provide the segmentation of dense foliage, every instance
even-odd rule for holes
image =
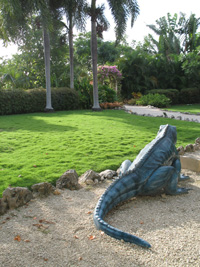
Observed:
[[[91,80],[89,83],[88,79],[82,79],[82,81],[81,82],[77,81],[75,83],[75,89],[78,93],[80,101],[80,108],[85,109],[90,109],[92,106],[92,98],[93,96],[92,91],[93,89]],[[100,103],[111,102],[111,103],[116,101],[117,100],[117,96],[116,91],[111,88],[107,85],[99,85],[99,101]]]

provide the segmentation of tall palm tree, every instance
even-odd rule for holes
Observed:
[[[0,0],[0,6],[1,16],[0,16],[3,20],[5,26],[4,28],[7,34],[10,38],[10,40],[15,41],[20,40],[21,34],[25,34],[28,21],[27,18],[33,15],[33,14],[37,14],[42,24],[43,30],[44,51],[45,59],[45,64],[46,86],[46,106],[45,111],[53,111],[51,100],[51,94],[50,71],[50,49],[49,30],[52,30],[52,17],[53,11],[57,11],[56,10],[55,6],[56,0],[39,0],[41,1],[33,0],[26,0],[28,1],[18,0],[13,1],[11,0]]]
[[[53,19],[57,16],[56,9],[56,0],[44,0],[40,1],[32,1],[32,8],[33,12],[35,12],[39,14],[39,15],[43,30],[43,37],[44,49],[45,69],[46,89],[46,104],[45,111],[48,112],[53,112],[54,110],[52,106],[51,97],[51,85],[50,64],[50,42],[49,31],[54,29],[53,28]]]
[[[131,28],[136,18],[139,13],[139,8],[137,2],[137,0],[107,0],[108,3],[115,22],[116,24],[115,30],[116,36],[116,41],[119,42],[122,38],[122,37],[126,30],[126,23],[129,16],[131,16]],[[91,51],[92,57],[93,79],[93,105],[92,110],[97,111],[101,110],[100,106],[99,105],[98,90],[97,77],[97,22],[98,14],[96,4],[97,0],[91,0],[90,14],[91,18]],[[103,30],[105,28],[100,26],[102,25],[98,25],[98,30],[99,28]]]
[[[70,88],[74,89],[74,57],[73,38],[73,31],[74,25],[77,29],[82,30],[85,28],[86,18],[85,8],[87,0],[63,0],[62,4],[64,13],[66,17],[67,24],[65,26],[67,30],[69,38],[68,37],[69,41],[70,59]]]

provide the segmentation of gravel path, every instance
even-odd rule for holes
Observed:
[[[152,249],[144,249],[135,245],[116,240],[96,230],[93,223],[92,214],[98,199],[108,185],[108,181],[93,187],[84,188],[78,191],[63,190],[60,195],[53,195],[44,199],[36,199],[32,201],[27,205],[16,210],[10,211],[6,214],[0,217],[0,229],[1,233],[0,246],[0,266],[4,267],[29,266],[33,267],[48,266],[56,267],[63,266],[104,266],[123,267],[146,266],[150,267],[189,266],[195,267],[200,266],[200,175],[194,172],[184,170],[183,172],[191,177],[190,181],[182,182],[182,186],[193,188],[187,195],[175,196],[138,197],[120,206],[107,215],[106,221],[115,226],[126,231],[134,234],[148,241],[152,245]]]

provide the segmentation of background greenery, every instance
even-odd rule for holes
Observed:
[[[105,41],[98,37],[98,65],[116,65],[122,74],[121,88],[119,86],[118,100],[125,100],[132,99],[132,92],[141,92],[142,94],[153,93],[165,94],[170,99],[172,104],[177,104],[182,103],[186,104],[199,103],[200,99],[200,34],[198,30],[200,23],[200,19],[192,13],[188,19],[183,13],[172,15],[168,14],[164,17],[158,19],[154,25],[147,25],[157,36],[149,34],[142,43],[133,42],[130,46],[124,39],[119,43]],[[20,54],[14,56],[10,59],[6,59],[2,58],[0,62],[0,88],[5,89],[18,88],[22,89],[41,88],[45,88],[45,74],[43,50],[42,30],[36,17],[30,21],[24,34],[20,37],[19,48]],[[90,108],[92,105],[92,99],[91,84],[92,78],[91,41],[90,43],[91,33],[81,33],[74,38],[74,66],[75,88],[78,92],[80,99],[81,108]],[[50,32],[51,46],[51,83],[52,87],[69,87],[70,81],[69,68],[70,64],[69,49],[67,42],[68,35],[64,32],[62,23],[53,24],[54,31]],[[109,102],[112,100],[104,99],[102,100]]]

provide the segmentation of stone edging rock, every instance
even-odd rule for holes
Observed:
[[[198,150],[200,150],[200,137],[199,137],[195,140],[195,144],[189,144],[184,147],[182,146],[178,147],[177,149],[179,153],[179,155],[184,155],[185,153],[189,153],[194,152]]]
[[[75,170],[71,169],[65,172],[56,182],[56,187],[51,184],[47,182],[38,183],[33,185],[30,190],[25,187],[9,187],[4,190],[2,198],[0,198],[0,215],[2,215],[10,209],[14,209],[27,204],[31,199],[38,197],[46,197],[51,194],[58,195],[62,194],[60,190],[65,188],[71,190],[77,190],[81,188],[85,185],[94,185],[107,179],[112,179],[118,175],[116,171],[110,170],[106,170],[100,173],[97,173],[92,170],[89,170],[79,177]]]

